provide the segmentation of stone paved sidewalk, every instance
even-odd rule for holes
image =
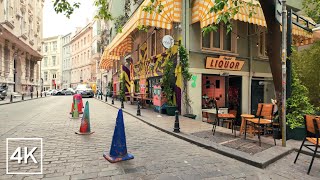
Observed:
[[[262,167],[264,168],[275,161],[273,158],[275,156],[282,158],[275,163],[277,168],[281,167],[287,163],[291,160],[291,164],[292,163],[297,152],[292,152],[300,147],[301,143],[300,141],[291,140],[287,141],[287,148],[281,147],[281,141],[277,139],[277,146],[273,146],[273,138],[268,138],[262,137],[262,142],[265,142],[267,146],[272,146],[272,147],[264,151],[262,149],[260,153],[253,154],[255,155],[239,152],[236,150],[231,150],[236,156],[247,156],[249,160],[251,159],[258,162],[263,162],[265,158],[271,159],[266,166]],[[141,109],[142,116],[136,116],[137,105],[131,105],[130,102],[124,102],[124,111],[134,116],[139,118],[146,123],[152,126],[166,131],[167,132],[173,132],[175,117],[162,114],[159,118],[159,113],[155,112],[151,109]],[[215,146],[215,148],[221,148],[223,152],[226,148],[219,146],[214,145],[207,140],[193,137],[193,134],[205,131],[211,131],[212,125],[207,123],[196,120],[191,119],[183,116],[179,116],[180,124],[180,129],[181,133],[178,134],[180,138],[190,142],[189,139],[200,142],[198,143],[194,143],[204,148],[203,144]],[[299,165],[291,165],[292,170],[296,170],[302,173],[305,173],[311,159],[309,155],[302,154],[301,157],[303,163]],[[317,158],[316,159],[313,167],[316,176],[320,178],[320,168],[319,166],[320,162],[316,162]],[[114,105],[111,104],[111,98],[108,98],[108,102],[105,102],[105,98],[104,96],[102,102],[106,103],[117,108],[121,107],[120,101],[114,101]],[[217,132],[233,135],[230,129],[223,128],[217,126]],[[240,141],[250,141],[254,143],[258,141],[257,137],[253,137],[251,138],[247,136],[248,140],[244,140],[242,135]],[[274,164],[267,168],[271,169],[276,169]],[[237,135],[239,138],[239,133],[237,130]],[[230,151],[230,148],[226,150]],[[282,153],[284,155],[279,156]],[[290,153],[287,157],[286,155]],[[219,144],[223,144],[223,142]],[[100,99],[97,100],[101,101]]]
[[[10,95],[8,96],[3,100],[0,100],[0,105],[10,104]],[[20,95],[16,96],[14,96],[12,100],[13,100],[14,103],[21,102],[22,102],[22,96]],[[24,101],[32,100],[33,99],[37,99],[36,93],[33,97],[32,99],[30,95],[26,96],[24,96]],[[41,98],[40,93],[38,97],[39,98]],[[43,98],[46,96],[41,97]],[[47,97],[49,97],[48,95]]]

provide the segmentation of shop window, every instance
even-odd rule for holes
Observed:
[[[202,49],[205,50],[211,50],[226,51],[235,52],[235,45],[236,41],[233,39],[235,39],[234,34],[230,33],[232,32],[227,33],[227,27],[223,24],[219,24],[218,27],[217,31],[214,31],[207,34],[206,35],[202,34],[202,43],[201,41]],[[233,31],[236,31],[236,28],[234,27]]]

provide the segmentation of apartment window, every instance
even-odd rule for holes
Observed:
[[[233,41],[234,38],[231,32],[227,33],[227,27],[223,24],[219,24],[218,27],[217,31],[215,31],[208,33],[204,37],[202,33],[202,43],[201,43],[203,51],[204,50],[214,50],[231,51],[235,51],[234,43],[232,43],[236,41]]]
[[[44,80],[47,81],[48,79],[48,72],[44,72]]]
[[[56,64],[56,56],[52,56],[52,65],[55,66]]]
[[[266,40],[266,32],[264,31],[262,32],[260,32],[259,35],[259,40],[257,45],[259,49],[259,56],[265,57],[267,56],[267,52],[266,43],[267,45]]]
[[[44,60],[44,67],[47,67],[47,57],[45,57]]]
[[[53,51],[56,51],[57,49],[57,42],[55,42],[57,41],[53,42]]]
[[[54,72],[53,77],[54,78],[56,78],[56,74]]]
[[[151,37],[151,51],[150,55],[152,56],[156,55],[156,32],[154,32]]]
[[[81,47],[83,47],[83,40],[81,38]]]
[[[84,52],[84,60],[86,57],[86,52]]]

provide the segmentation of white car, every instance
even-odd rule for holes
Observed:
[[[50,89],[51,90],[47,90],[42,92],[44,96],[45,94],[48,95],[52,95],[52,90]]]
[[[94,93],[90,86],[86,84],[78,84],[76,90],[74,91],[78,94],[81,94],[83,98],[84,97],[90,97],[90,98],[94,97]]]

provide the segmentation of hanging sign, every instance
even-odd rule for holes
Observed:
[[[168,35],[165,35],[162,40],[162,45],[167,49],[171,48],[174,44],[174,40],[172,36]]]
[[[240,71],[242,68],[244,64],[244,61],[236,60],[235,57],[219,56],[221,57],[217,58],[207,57],[206,62],[206,68],[209,69],[220,69],[227,70]]]

